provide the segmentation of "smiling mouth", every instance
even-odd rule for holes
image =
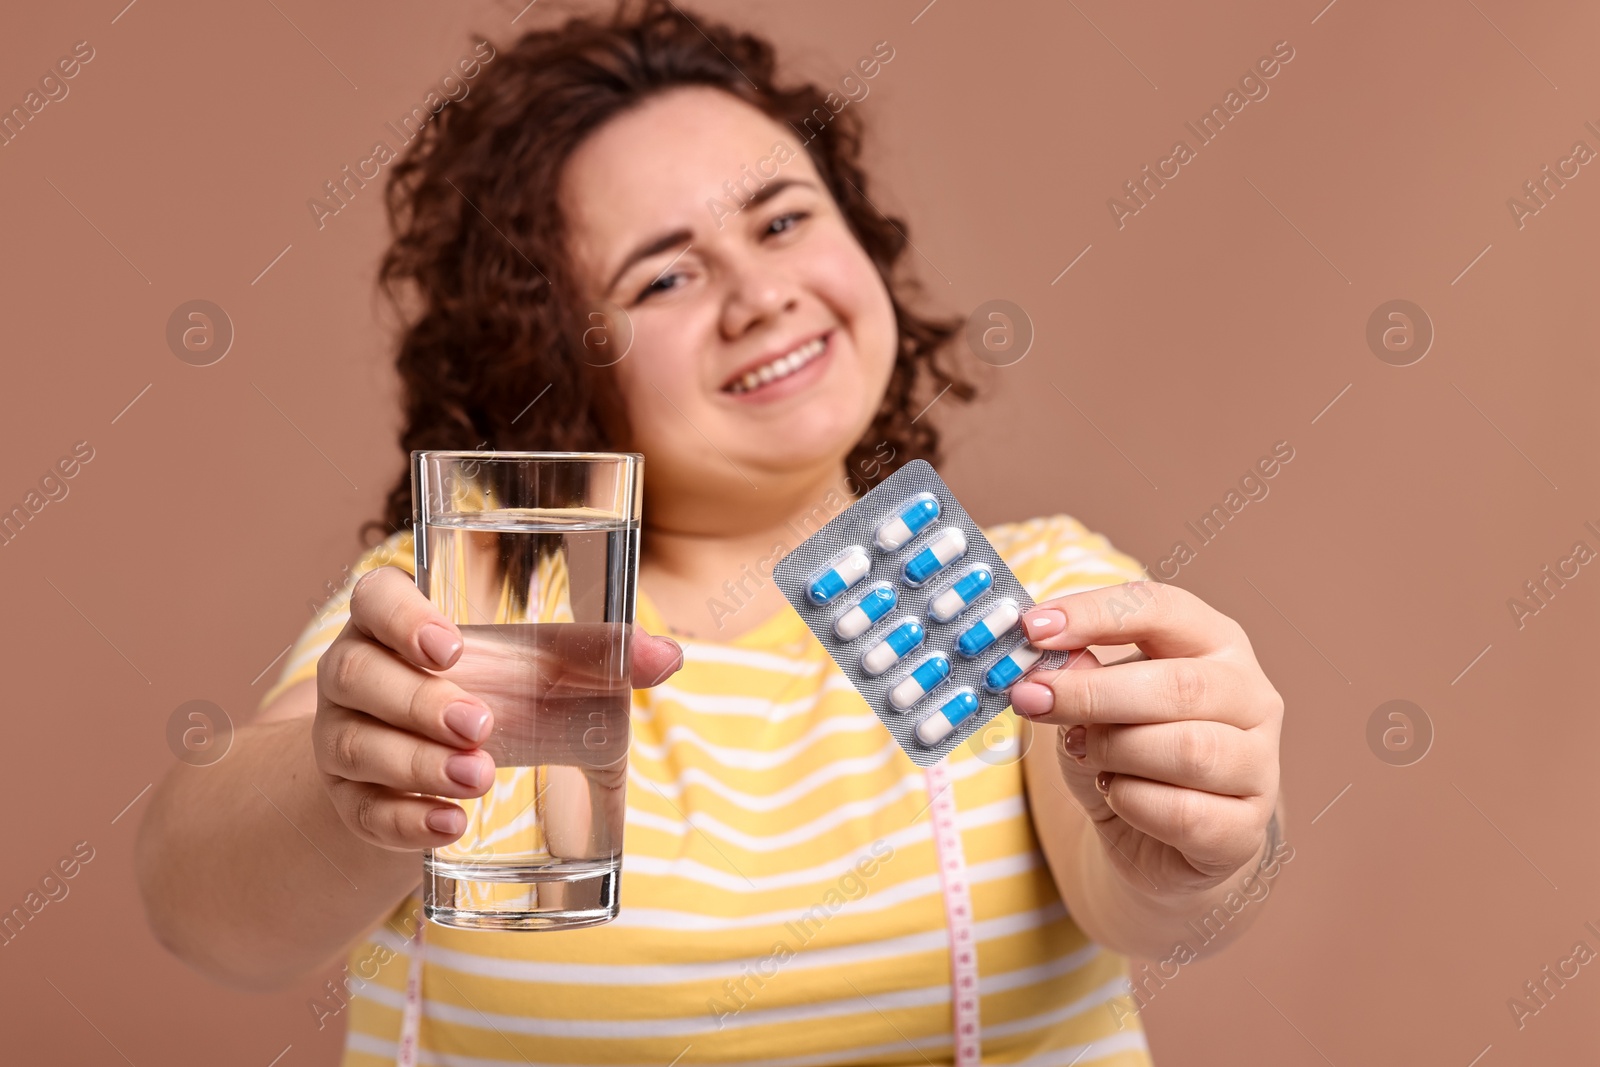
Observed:
[[[777,358],[750,370],[724,387],[724,391],[737,395],[751,391],[793,375],[825,352],[832,331],[798,346]]]

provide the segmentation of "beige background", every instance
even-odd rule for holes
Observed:
[[[1021,305],[1037,333],[1025,360],[987,373],[990,395],[970,413],[941,401],[956,448],[943,473],[981,522],[1067,510],[1153,566],[1275,441],[1290,441],[1295,458],[1175,580],[1244,624],[1285,702],[1284,775],[1295,851],[1256,930],[1214,962],[1183,969],[1146,1012],[1160,1064],[1571,1063],[1600,1059],[1600,967],[1588,966],[1519,1031],[1505,1002],[1600,924],[1594,663],[1600,567],[1588,566],[1519,630],[1506,601],[1600,525],[1594,409],[1600,163],[1590,163],[1519,230],[1505,202],[1580,139],[1600,151],[1594,5],[1462,2],[1160,5],[935,2],[718,3],[703,10],[736,13],[781,40],[792,70],[832,82],[883,39],[896,50],[864,100],[879,206],[906,215],[930,301],[963,313],[993,297]],[[131,851],[146,786],[171,767],[167,720],[184,701],[210,699],[244,722],[273,676],[270,665],[359,548],[354,532],[400,469],[386,330],[371,285],[385,233],[376,184],[318,231],[305,202],[469,51],[472,30],[502,42],[546,11],[516,3],[343,5],[100,0],[12,8],[0,37],[0,101],[9,107],[81,39],[96,55],[0,156],[6,370],[0,432],[0,504],[10,508],[79,440],[95,457],[0,555],[9,722],[0,792],[9,819],[0,903],[9,910],[80,840],[95,857],[0,955],[0,1027],[14,1063],[336,1063],[341,1034],[316,1030],[306,1002],[321,982],[272,997],[216,989],[153,944],[132,888]],[[1121,231],[1105,204],[1282,39],[1296,58]],[[226,358],[207,368],[180,363],[163,336],[172,310],[192,298],[219,303],[238,333]],[[1425,359],[1404,368],[1380,362],[1364,339],[1373,309],[1397,297],[1420,304],[1438,333]],[[1420,704],[1436,734],[1422,762],[1391,767],[1367,747],[1367,718],[1391,698]]]

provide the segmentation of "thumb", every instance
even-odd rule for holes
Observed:
[[[635,688],[648,688],[660,684],[682,667],[684,660],[683,648],[670,637],[648,635],[642,628],[635,628],[630,680]]]

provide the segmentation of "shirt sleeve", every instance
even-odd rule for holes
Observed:
[[[403,530],[365,552],[350,569],[347,579],[336,593],[320,608],[289,649],[282,669],[276,681],[260,700],[258,710],[267,707],[284,692],[299,682],[316,677],[318,661],[349,620],[351,592],[355,583],[363,574],[385,565],[395,565],[414,575],[415,568],[411,530]]]
[[[1093,532],[1071,515],[1059,514],[998,527],[989,537],[997,552],[1002,556],[1035,602],[1112,585],[1150,578],[1138,560],[1116,548],[1103,533]]]

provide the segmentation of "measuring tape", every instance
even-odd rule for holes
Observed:
[[[970,891],[947,760],[941,761],[925,769],[939,870],[950,940],[952,997],[956,1067],[976,1067],[980,1062],[981,1039],[980,1032],[977,953],[973,930]]]
[[[410,941],[410,955],[403,1016],[396,1062],[398,1067],[415,1067],[421,1015],[420,992],[423,952],[423,938],[428,919],[418,910],[416,919],[417,927]]]

